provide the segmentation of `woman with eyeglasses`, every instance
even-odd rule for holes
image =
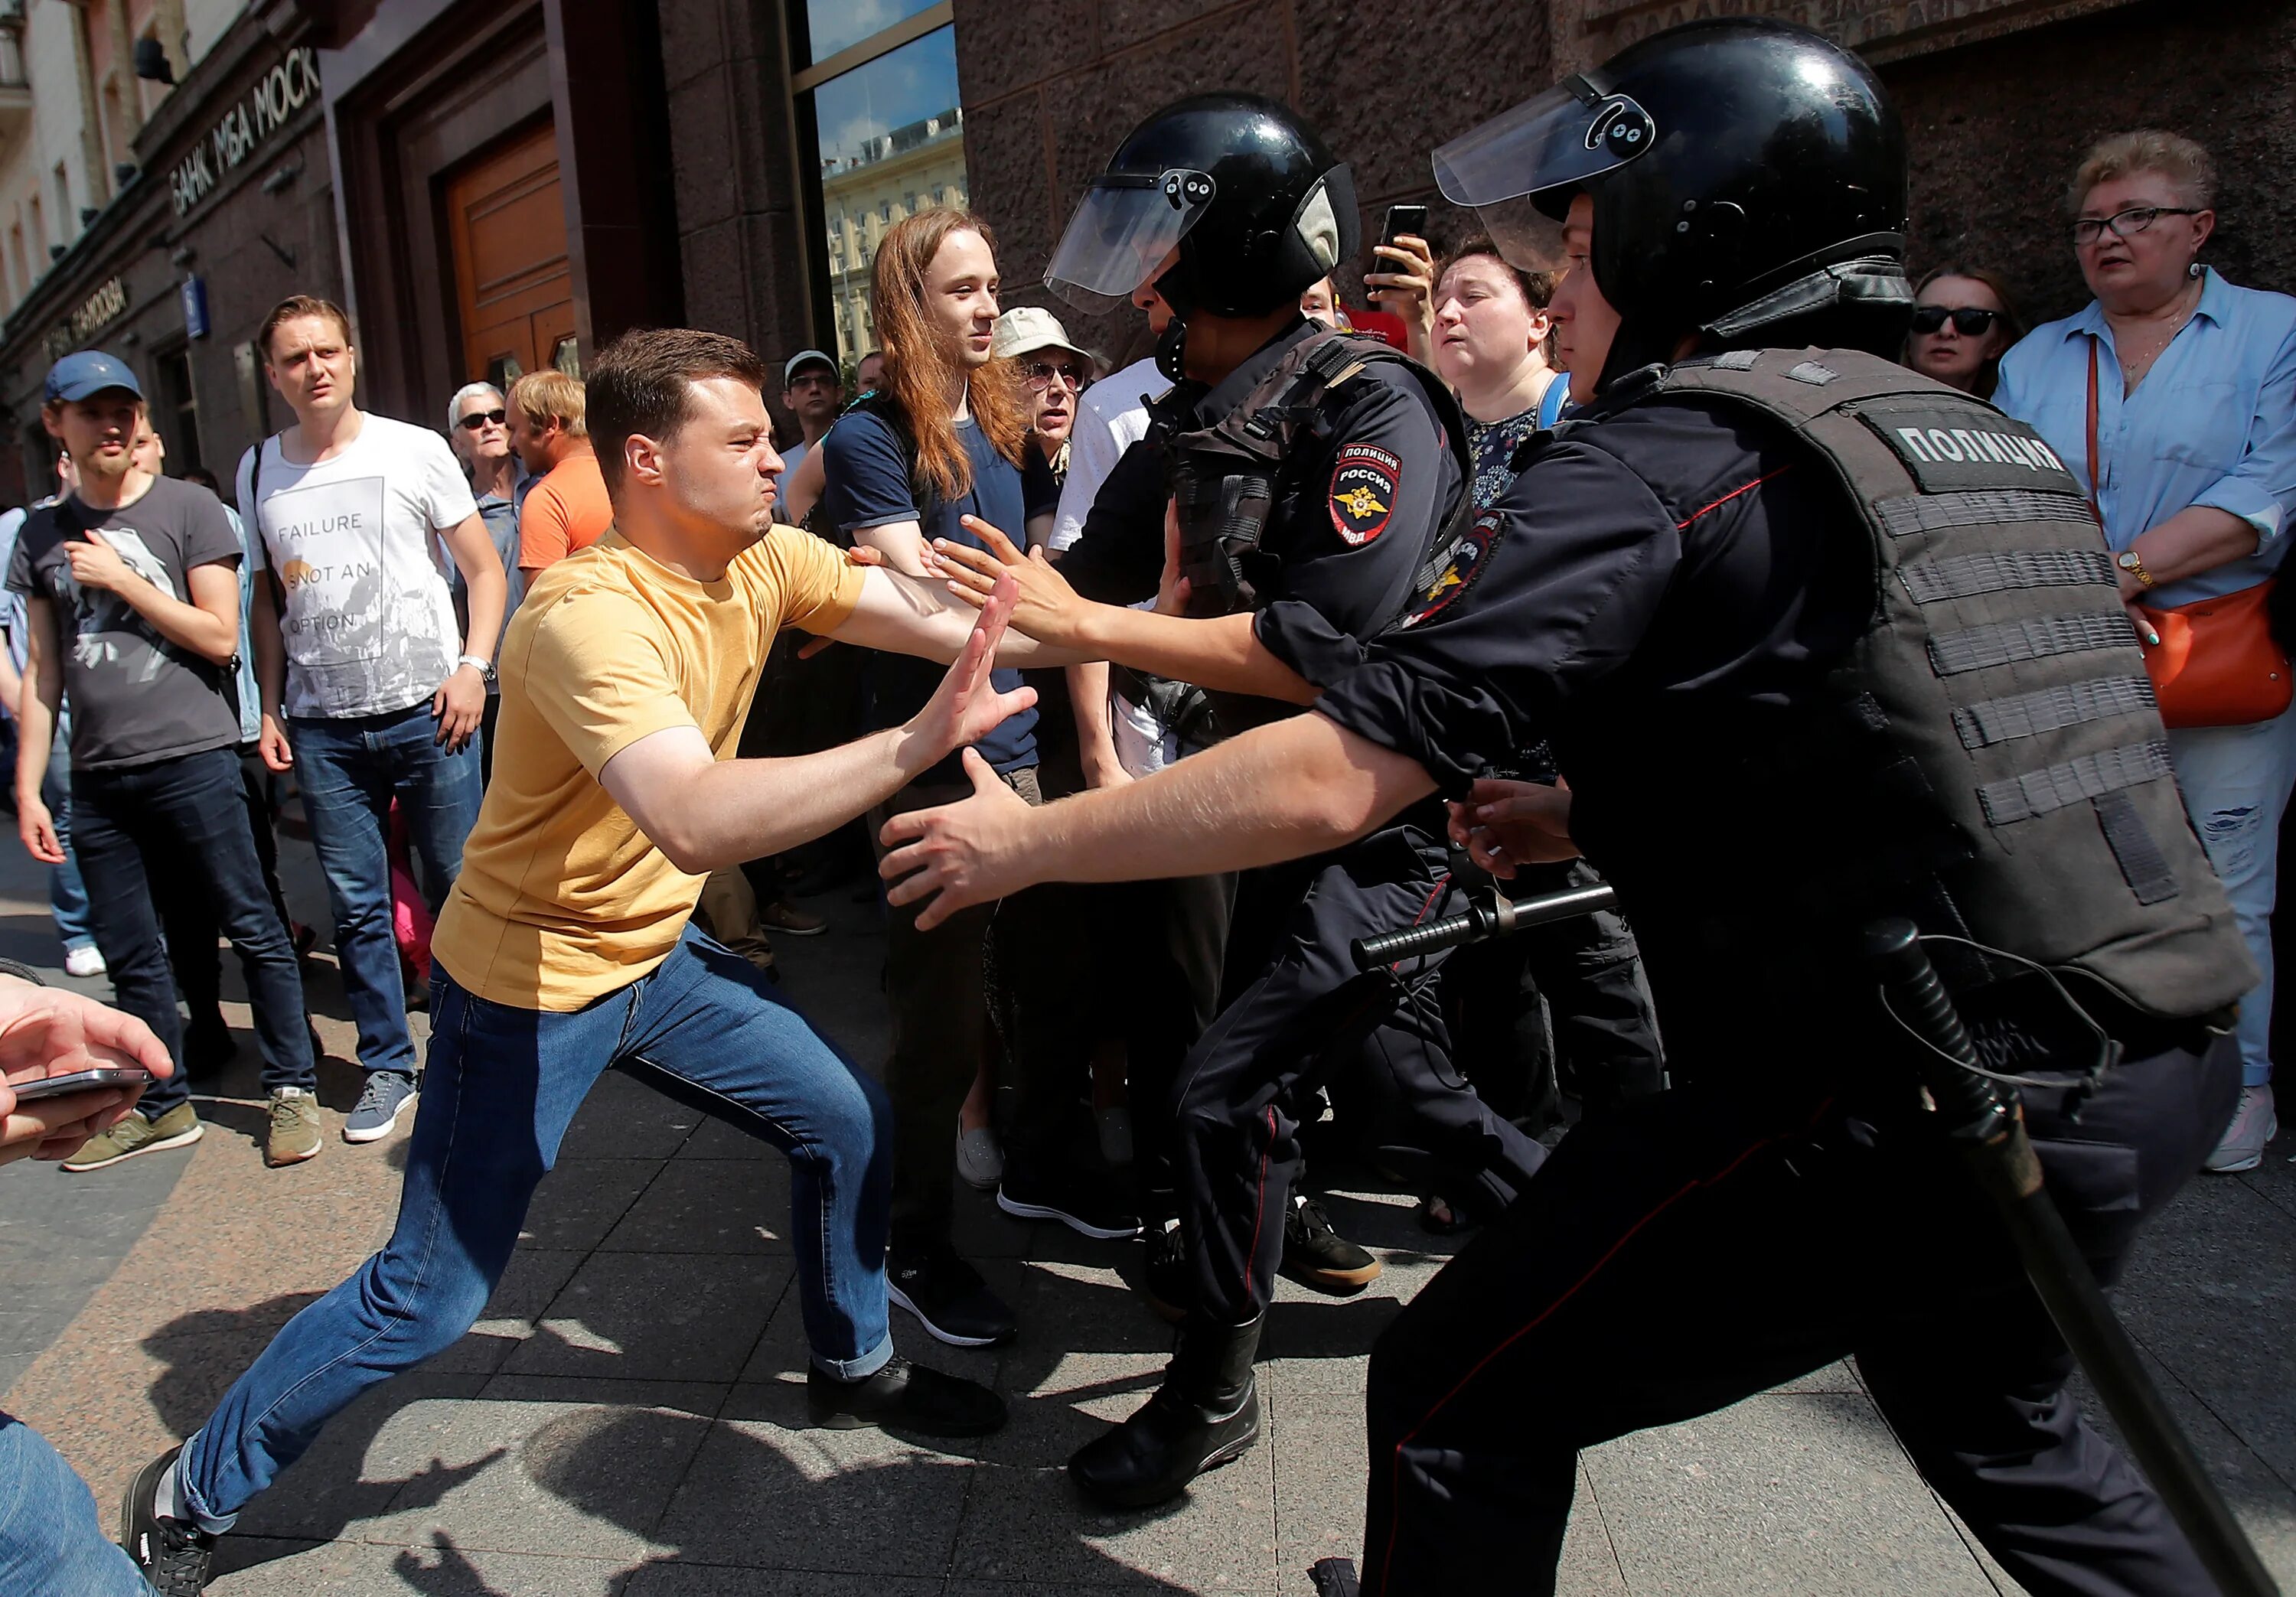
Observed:
[[[1027,387],[1031,415],[1030,439],[1059,482],[1065,479],[1069,434],[1074,422],[1077,398],[1090,381],[1094,360],[1090,354],[1070,341],[1062,323],[1050,311],[1024,306],[1003,312],[995,326],[992,348],[996,357],[1012,359]]]
[[[1983,399],[1994,397],[2000,359],[2022,334],[2005,286],[1994,274],[1980,268],[1948,265],[1931,271],[1919,283],[1903,364],[1928,377]]]
[[[2095,300],[2078,315],[2041,326],[2003,357],[1996,404],[2031,425],[2088,490],[2135,625],[2151,654],[2160,632],[2136,607],[2172,608],[2250,592],[2278,572],[2296,500],[2296,298],[2234,286],[2198,258],[2215,227],[2213,162],[2200,144],[2170,132],[2144,130],[2107,137],[2087,154],[2071,185],[2070,241]],[[2207,1167],[2226,1174],[2255,1168],[2277,1126],[2271,1086],[2272,937],[2279,824],[2296,780],[2296,712],[2234,725],[2194,724],[2189,712],[2170,712],[2167,749],[2190,818],[2226,888],[2264,983],[2243,1003],[2237,1028],[2244,1076],[2240,1107]],[[2195,633],[2194,657],[2203,646],[2263,659],[2272,648],[2259,613],[2251,625]]]

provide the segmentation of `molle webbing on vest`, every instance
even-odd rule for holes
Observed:
[[[2055,731],[2087,721],[2139,713],[2156,705],[2149,676],[2125,676],[2086,680],[1957,708],[1953,712],[1955,725],[1965,747],[1972,749]]]
[[[1931,637],[1927,647],[1934,668],[1940,676],[1951,676],[2082,651],[2133,645],[2133,635],[2125,613],[2051,616],[1987,626]]]
[[[1801,924],[1851,938],[1878,913],[1911,913],[1928,931],[1965,927],[1972,939],[2047,966],[2072,966],[2103,982],[2141,1011],[2173,1019],[2217,1014],[2256,980],[2226,897],[2182,808],[2156,704],[2103,542],[2063,462],[2026,425],[1890,362],[1856,351],[1795,349],[1685,362],[1663,375],[1659,397],[1753,409],[1784,427],[1855,505],[1873,562],[1874,602],[1864,633],[1833,662],[1808,713],[1747,723],[1745,738],[1768,741],[1746,760],[1775,814],[1824,817],[1784,831]],[[1924,839],[1938,863],[1929,879],[1857,888],[1864,860]],[[1709,931],[1742,941],[1792,930],[1725,909]],[[1828,701],[1863,708],[1870,740],[1843,736]]]
[[[2113,565],[2103,550],[1991,551],[1901,566],[1898,576],[1915,602],[1923,604],[2021,588],[2097,584],[2117,586]]]
[[[1997,526],[2005,522],[2056,520],[2094,526],[2085,501],[2078,495],[2020,489],[2000,489],[1895,498],[1878,502],[1874,509],[1883,530],[1895,536],[1965,527]]]
[[[2102,751],[1986,784],[1977,790],[1988,818],[1997,825],[2025,820],[2110,793],[2174,775],[2165,740]]]

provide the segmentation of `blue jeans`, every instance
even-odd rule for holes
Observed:
[[[0,1412],[0,1592],[69,1593],[70,1597],[150,1597],[151,1588],[126,1554],[102,1530],[95,1503],[86,1486],[38,1432],[13,1417]]]
[[[214,920],[241,958],[260,1049],[264,1087],[316,1087],[316,1077],[300,973],[289,931],[279,919],[246,817],[238,755],[227,747],[124,769],[78,770],[71,774],[76,848],[90,895],[91,921],[120,1007],[152,1028],[179,1068],[147,1090],[137,1108],[155,1120],[187,1100],[176,988],[155,904],[154,885],[185,874],[212,908]]]
[[[574,1012],[541,1012],[475,998],[437,967],[429,1061],[394,1234],[351,1278],[291,1320],[185,1446],[178,1477],[194,1514],[217,1530],[308,1448],[325,1422],[367,1389],[453,1345],[479,1317],[509,1262],[535,1187],[553,1164],[567,1126],[602,1071],[615,1067],[783,1151],[791,1163],[791,1228],[802,1316],[814,1362],[833,1374],[859,1380],[891,1356],[884,1270],[891,1160],[891,1112],[884,1091],[821,1037],[750,963],[691,928],[656,970]]]
[[[427,702],[404,711],[372,717],[291,719],[290,732],[296,772],[313,842],[328,889],[342,979],[357,1028],[358,1061],[365,1069],[413,1074],[416,1066],[392,923],[388,846],[390,805],[396,798],[406,819],[411,848],[420,864],[421,887],[435,915],[458,874],[463,844],[477,819],[482,790],[478,738],[453,755],[435,741],[438,727]]]
[[[57,838],[66,856],[62,864],[51,867],[50,881],[52,916],[66,951],[95,945],[89,913],[89,899],[71,842],[69,749],[61,737],[53,746],[49,766],[42,783],[42,800],[51,812]]]
[[[2244,1085],[2265,1085],[2273,1076],[2269,1044],[2274,992],[2274,963],[2271,923],[2276,900],[2279,825],[2296,783],[2296,708],[2271,721],[2243,725],[2171,730],[2168,734],[2171,760],[2187,814],[2229,897],[2241,933],[2264,979],[2242,1002],[2237,1029]]]

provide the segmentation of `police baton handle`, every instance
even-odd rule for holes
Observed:
[[[1918,1049],[1923,1082],[1951,1141],[2000,1215],[2036,1291],[2128,1442],[2129,1448],[2225,1597],[2278,1597],[2279,1590],[2146,1372],[2049,1195],[2013,1090],[1973,1072],[1980,1061],[1910,921],[1891,918],[1866,929],[1866,954],[1893,1014],[1927,1048]]]
[[[1487,902],[1472,902],[1464,913],[1352,941],[1349,949],[1357,970],[1365,970],[1564,919],[1616,908],[1617,894],[1609,884],[1599,883],[1516,901],[1493,893]]]

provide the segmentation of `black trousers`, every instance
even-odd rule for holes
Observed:
[[[1546,1156],[1538,1143],[1489,1110],[1450,1064],[1448,1033],[1433,996],[1410,1003],[1356,972],[1348,950],[1351,939],[1456,910],[1444,847],[1431,831],[1408,824],[1392,826],[1335,854],[1242,877],[1229,942],[1227,1003],[1185,1061],[1174,1096],[1180,1218],[1195,1284],[1194,1312],[1218,1323],[1242,1324],[1266,1306],[1281,1256],[1284,1216],[1300,1164],[1301,1112],[1318,1086],[1336,1075],[1365,1069],[1386,1081],[1391,1122],[1381,1126],[1381,1144],[1432,1166],[1436,1185],[1447,1192],[1472,1186],[1492,1210],[1510,1203]]]
[[[1370,1460],[1363,1592],[1385,1596],[1472,1592],[1552,1593],[1581,1449],[1640,1429],[1685,1421],[1849,1355],[1927,1480],[2034,1597],[2181,1597],[2212,1588],[2154,1494],[2079,1413],[2063,1388],[2072,1363],[1991,1212],[1931,1129],[1893,1093],[1888,1116],[1805,1090],[1763,1101],[1691,1086],[1590,1117],[1570,1133],[1519,1202],[1439,1274],[1374,1346],[1367,1393]],[[2056,1204],[2103,1281],[2112,1280],[2140,1227],[2198,1167],[2232,1112],[2239,1081],[2237,1051],[2224,1038],[2204,1056],[2178,1050],[2122,1065],[2071,1125],[2060,1093],[2027,1091],[2026,1110]],[[1868,1073],[1898,1069],[1878,1033],[1843,1034],[1832,1055]]]
[[[153,877],[152,892],[163,927],[176,985],[188,1011],[193,1036],[218,1026],[221,977],[218,940],[221,934],[216,906],[205,889],[205,875],[189,861],[177,860]],[[242,799],[267,893],[281,925],[291,934],[292,923],[279,878],[275,798],[277,779],[262,762],[254,744],[242,744],[237,750]]]

